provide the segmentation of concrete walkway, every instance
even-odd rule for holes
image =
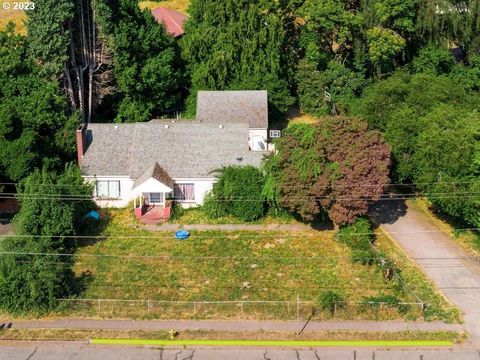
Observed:
[[[275,331],[298,332],[305,325],[305,321],[267,321],[245,320],[174,320],[170,321],[150,320],[141,321],[123,320],[65,319],[57,320],[36,320],[5,322],[5,326],[14,329],[92,329],[115,330],[136,330],[153,331],[174,329],[178,331],[190,330],[237,331]],[[446,324],[442,322],[370,321],[327,321],[319,322],[315,321],[310,323],[304,331],[333,331],[337,330],[354,331],[370,331],[391,332],[412,330],[423,331],[464,331],[463,326],[456,324]]]
[[[142,225],[140,228],[151,231],[176,231],[182,229],[190,231],[284,231],[286,232],[311,231],[312,227],[305,224],[231,224],[194,224],[181,226],[180,224],[164,224],[160,225]]]
[[[390,201],[373,210],[373,217],[381,226],[418,265],[450,302],[454,304],[463,312],[464,326],[471,336],[473,341],[480,342],[480,267],[478,262],[472,259],[472,255],[467,253],[446,234],[440,231],[429,216],[412,204],[401,210],[401,204]],[[399,215],[395,218],[385,219],[385,214],[395,214]],[[391,206],[390,211],[384,207]]]

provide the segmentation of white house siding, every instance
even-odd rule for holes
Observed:
[[[205,196],[208,192],[212,190],[213,186],[217,179],[173,179],[176,184],[194,184],[195,188],[195,202],[190,203],[186,202],[182,204],[182,207],[187,208],[198,206],[203,204]]]
[[[93,182],[94,185],[96,181],[120,181],[120,189],[121,199],[116,200],[104,200],[96,198],[96,189],[94,189],[94,200],[97,205],[102,208],[122,208],[127,207],[134,197],[134,193],[133,189],[134,181],[127,177],[107,177],[103,176],[101,177],[85,177],[85,182]],[[206,194],[208,192],[212,189],[216,179],[212,178],[213,179],[173,179],[176,184],[195,184],[195,201],[190,203],[186,202],[181,205],[186,208],[202,205]]]
[[[98,176],[96,177],[85,177],[85,182],[93,182],[94,186],[96,181],[120,181],[120,191],[121,199],[109,200],[96,199],[96,189],[94,189],[94,200],[97,205],[102,208],[122,208],[127,207],[130,201],[133,201],[133,194],[132,190],[134,181],[127,177],[113,177]]]
[[[265,149],[267,149],[268,131],[267,129],[249,129],[249,145],[252,150],[253,148],[253,139],[257,137],[261,137],[264,141],[265,145]]]

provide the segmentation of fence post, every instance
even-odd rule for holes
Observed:
[[[195,314],[196,312],[196,303],[197,302],[193,301],[193,307]]]
[[[147,300],[147,311],[149,314],[151,309],[150,300]]]
[[[245,302],[241,301],[241,312],[244,313],[244,303]]]
[[[300,318],[300,299],[298,294],[297,296],[297,320],[301,319]]]
[[[101,306],[100,299],[97,299],[98,311],[100,311]]]

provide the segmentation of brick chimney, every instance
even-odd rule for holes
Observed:
[[[76,132],[77,155],[78,164],[81,165],[82,160],[86,150],[86,135],[87,125],[83,124],[78,127],[78,128]]]

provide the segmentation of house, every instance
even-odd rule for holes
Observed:
[[[197,121],[210,124],[226,124],[245,123],[249,125],[249,144],[251,149],[255,151],[263,151],[267,150],[268,131],[268,95],[267,91],[199,91],[197,95],[197,100],[196,117]]]
[[[82,125],[77,131],[77,145],[78,159],[85,180],[95,184],[94,199],[99,207],[124,207],[133,202],[137,216],[141,217],[154,207],[161,212],[161,217],[169,217],[169,199],[173,199],[184,207],[201,205],[207,192],[211,190],[216,180],[215,171],[230,165],[250,165],[259,167],[263,158],[267,153],[266,133],[268,128],[268,105],[266,101],[266,92],[261,91],[245,92],[222,92],[225,98],[221,99],[221,92],[199,92],[199,118],[195,120],[156,120],[146,123],[124,124],[94,124]],[[253,143],[251,139],[261,139],[263,146]],[[251,105],[255,110],[243,102],[247,98],[252,99]]]
[[[188,18],[185,14],[163,7],[158,7],[152,10],[152,14],[159,23],[164,25],[167,32],[172,36],[176,38],[182,36],[184,33],[184,23]]]

